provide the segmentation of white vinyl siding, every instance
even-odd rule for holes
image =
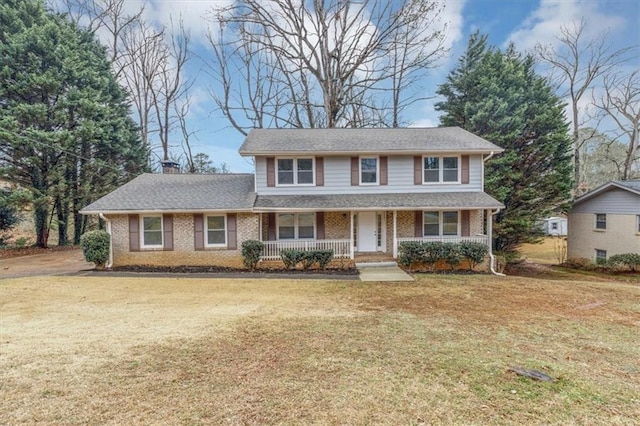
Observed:
[[[469,168],[469,184],[439,183],[425,183],[421,185],[414,185],[414,156],[402,155],[404,156],[388,156],[388,185],[367,185],[351,186],[351,158],[347,156],[324,156],[324,186],[299,186],[295,185],[268,187],[266,180],[266,157],[256,157],[256,191],[261,195],[287,194],[292,195],[321,194],[401,193],[450,192],[470,192],[483,190],[483,180],[482,173],[483,167],[481,155],[470,155]],[[458,162],[459,168],[462,163]]]

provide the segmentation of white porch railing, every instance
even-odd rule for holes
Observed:
[[[412,241],[421,242],[446,242],[450,243],[473,242],[481,243],[487,245],[488,245],[488,237],[485,235],[476,235],[478,236],[458,237],[460,236],[426,237],[419,237],[397,238],[398,245],[403,242],[408,242]]]
[[[280,254],[281,250],[289,249],[304,250],[333,250],[335,259],[341,258],[346,259],[351,258],[350,240],[347,239],[343,240],[297,240],[263,241],[264,247],[263,255],[261,256],[261,260],[281,260]]]

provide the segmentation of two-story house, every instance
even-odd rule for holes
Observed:
[[[239,265],[241,260],[240,244],[246,240],[253,239],[265,242],[264,260],[277,260],[283,248],[332,249],[336,258],[353,259],[362,254],[381,253],[395,259],[400,242],[415,240],[476,241],[491,245],[492,215],[504,206],[484,192],[484,163],[491,156],[502,151],[499,147],[460,128],[360,129],[257,129],[250,132],[239,150],[240,154],[255,159],[255,174],[188,175],[184,174],[143,174],[83,209],[83,214],[99,214],[108,221],[108,230],[112,237],[112,265],[146,264],[161,265]]]

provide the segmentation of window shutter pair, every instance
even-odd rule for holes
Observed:
[[[380,175],[378,180],[380,185],[388,185],[388,156],[379,156],[379,171]],[[358,186],[360,181],[360,161],[359,157],[351,157],[351,186]]]
[[[423,182],[423,163],[422,156],[414,156],[414,185],[421,185]],[[461,158],[461,184],[469,184],[469,156],[464,154]]]
[[[267,187],[275,187],[276,182],[275,157],[266,157]],[[315,182],[316,186],[324,186],[324,157],[315,157]]]
[[[193,218],[194,220],[194,250],[199,251],[204,250],[205,244],[205,237],[204,214],[194,214]],[[237,214],[227,214],[226,220],[227,230],[226,228],[227,236],[227,248],[231,250],[237,249]]]
[[[133,214],[129,214],[129,247],[130,251],[140,251],[140,242],[141,238],[139,225],[140,221],[139,215]],[[162,218],[163,222],[163,250],[168,251],[173,251],[173,215],[169,214],[163,214]]]
[[[470,210],[463,210],[460,212],[461,230],[461,236],[465,237],[470,235]],[[423,237],[423,211],[414,211],[414,237]]]

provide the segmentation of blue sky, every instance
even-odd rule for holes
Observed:
[[[636,0],[563,0],[559,1],[543,0],[445,0],[444,18],[449,22],[448,42],[450,49],[449,57],[443,60],[438,68],[433,70],[424,85],[428,96],[433,96],[438,85],[444,81],[447,74],[465,48],[468,35],[477,29],[488,35],[490,44],[503,48],[512,40],[520,52],[530,49],[537,43],[554,44],[554,35],[562,25],[584,18],[589,22],[589,34],[600,34],[608,30],[614,48],[640,44],[640,2]],[[206,74],[200,61],[195,58],[189,70],[196,81],[192,88],[193,106],[189,122],[191,128],[196,131],[197,140],[192,140],[192,149],[196,152],[206,152],[217,165],[223,162],[228,164],[232,172],[250,172],[253,168],[252,164],[238,155],[237,151],[243,140],[242,135],[230,126],[215,108],[208,91],[211,86],[211,77]],[[171,16],[182,15],[186,26],[191,32],[194,55],[206,58],[212,55],[204,37],[209,23],[204,17],[213,5],[229,4],[233,0],[151,0],[146,6],[145,17],[151,21],[168,23]],[[407,117],[415,126],[437,126],[438,114],[433,108],[434,99],[416,105]],[[135,0],[127,0],[127,7],[138,8],[142,2]],[[638,56],[631,66],[640,68]],[[176,152],[182,151],[177,147]]]

